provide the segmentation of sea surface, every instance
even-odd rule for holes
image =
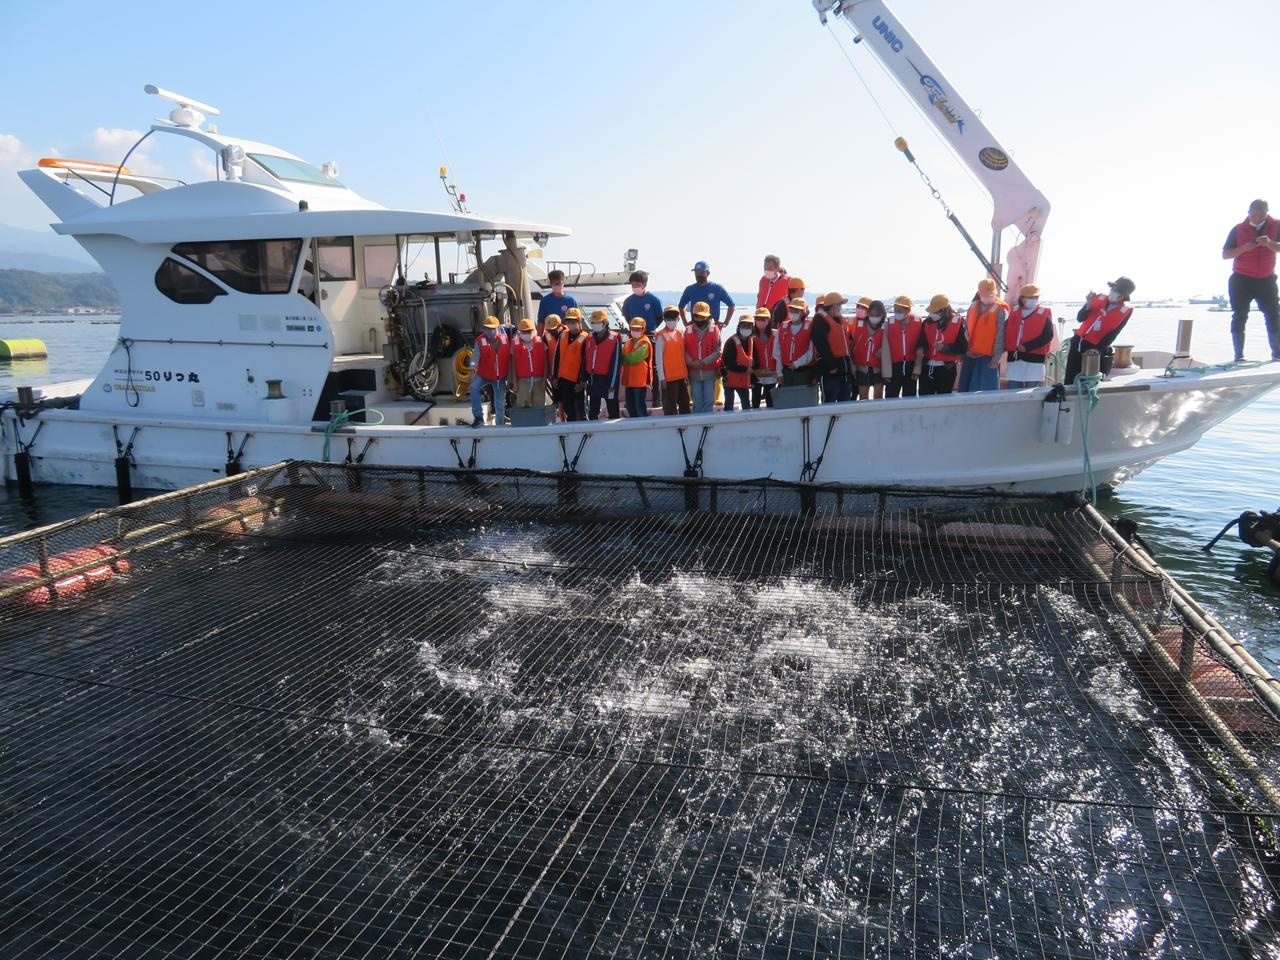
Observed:
[[[1274,670],[1280,670],[1280,591],[1266,580],[1270,552],[1246,548],[1231,533],[1208,555],[1200,549],[1222,526],[1245,510],[1280,509],[1280,394],[1267,396],[1208,434],[1196,447],[1158,463],[1105,498],[1101,508],[1111,517],[1131,517],[1158,559],[1256,655]],[[0,338],[38,337],[48,345],[49,359],[0,364],[0,399],[10,398],[18,384],[37,385],[94,376],[117,338],[118,328],[106,316],[69,321],[63,318],[0,319]],[[1144,349],[1172,350],[1179,318],[1196,319],[1193,351],[1198,361],[1219,362],[1230,359],[1229,314],[1194,306],[1168,309],[1138,308],[1123,340]],[[0,532],[9,532],[59,520],[115,503],[114,490],[67,487],[39,488],[35,502],[23,502],[12,488],[0,491]],[[1247,354],[1260,358],[1267,355],[1265,333],[1259,315],[1250,320]],[[1054,311],[1071,317],[1074,308]]]

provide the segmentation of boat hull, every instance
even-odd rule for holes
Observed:
[[[357,426],[332,435],[329,459],[401,467],[516,469],[601,475],[679,477],[691,474],[729,480],[763,478],[877,486],[1065,492],[1082,490],[1084,450],[1082,401],[1072,398],[1075,414],[1069,442],[1042,441],[1042,410],[1048,389],[1026,390],[841,404],[792,410],[766,410],[517,428]],[[18,439],[28,444],[35,482],[114,486],[118,441],[132,444],[132,485],[144,489],[174,489],[223,475],[235,458],[245,470],[289,459],[323,460],[324,426],[113,416],[77,410],[50,410],[21,423],[6,411],[3,423],[6,476],[12,479]],[[1192,446],[1207,431],[1280,383],[1280,363],[1265,367],[1163,378],[1145,374],[1106,384],[1090,418],[1088,447],[1096,484],[1118,485],[1158,460]]]

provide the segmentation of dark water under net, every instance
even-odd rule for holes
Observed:
[[[0,957],[1241,957],[1280,956],[1275,806],[1259,779],[1280,780],[1275,721],[1259,701],[1236,701],[1238,735],[1259,766],[1252,774],[1172,692],[1140,626],[1180,633],[1165,583],[1117,555],[1081,510],[1043,501],[822,491],[806,502],[794,488],[748,484],[704,486],[691,513],[680,483],[583,480],[571,489],[541,478],[372,471],[304,467],[91,518],[49,534],[51,553],[108,542],[129,553],[129,570],[86,592],[4,609],[0,633]],[[35,561],[37,540],[0,544],[0,569]]]

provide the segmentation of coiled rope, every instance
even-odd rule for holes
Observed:
[[[374,408],[365,408],[361,410],[352,411],[344,410],[332,415],[325,428],[322,452],[322,462],[330,462],[332,436],[336,431],[349,424],[353,416],[362,413],[366,415],[374,414],[379,418],[375,421],[365,421],[364,425],[378,425],[383,423],[385,418],[381,411]]]

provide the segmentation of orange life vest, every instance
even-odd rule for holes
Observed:
[[[575,382],[579,380],[582,370],[584,343],[587,335],[579,333],[575,338],[565,334],[561,336],[558,352],[558,363],[557,376],[561,379]]]
[[[730,349],[735,350],[734,359],[741,370],[734,370],[726,366],[726,377],[728,388],[747,388],[751,386],[751,370],[756,367],[755,358],[755,338],[748,338],[745,348],[740,337],[735,334],[728,342]]]
[[[623,343],[622,351],[624,355],[629,355],[643,348],[649,348],[650,356],[648,360],[639,361],[633,364],[623,364],[621,368],[621,383],[623,387],[646,387],[650,385],[651,379],[652,344],[647,336],[636,338],[629,338]]]
[[[998,323],[999,311],[1004,310],[1007,316],[1009,308],[1003,301],[998,299],[989,307],[984,307],[979,300],[970,306],[966,317],[967,335],[969,350],[972,354],[980,356],[995,356],[995,340]]]
[[[688,378],[688,370],[684,351],[685,347],[684,336],[679,330],[668,330],[664,329],[657,334],[657,340],[662,346],[662,370],[659,378],[665,381],[677,381]]]

